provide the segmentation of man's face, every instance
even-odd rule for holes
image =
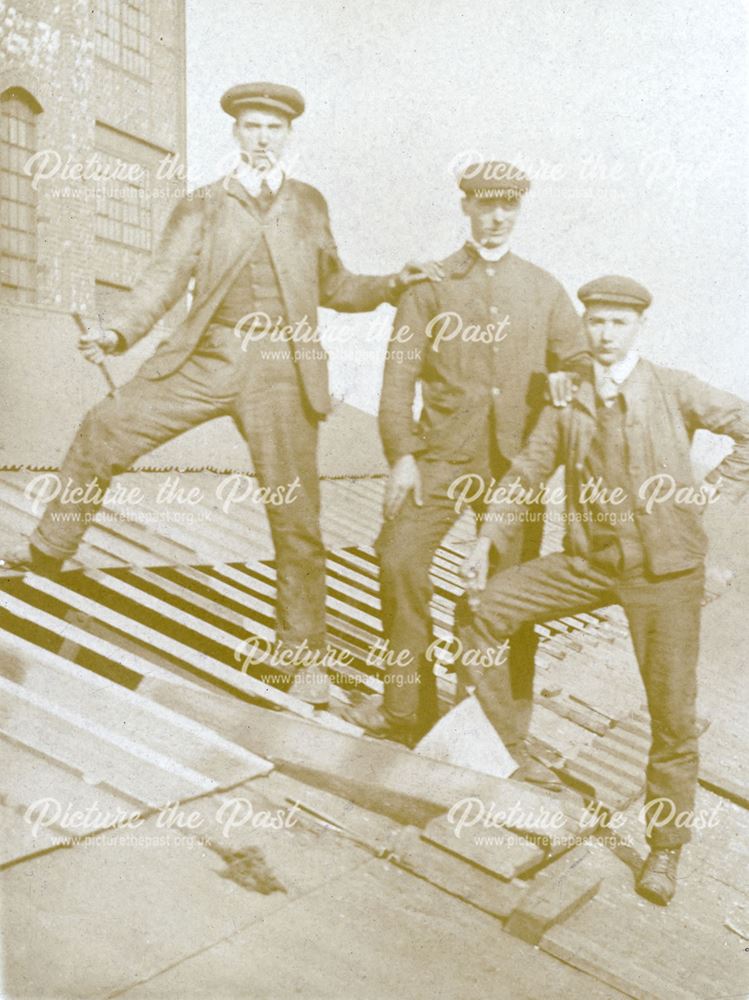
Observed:
[[[608,367],[622,360],[634,346],[637,341],[644,322],[643,314],[632,307],[612,304],[588,304],[584,316],[584,321],[595,359],[602,365]]]
[[[514,227],[520,208],[520,199],[481,199],[467,195],[462,202],[463,211],[470,221],[472,238],[478,243],[489,248],[499,248],[507,242]]]
[[[268,170],[276,163],[284,149],[290,133],[290,122],[284,114],[270,110],[248,108],[240,113],[236,119],[234,127],[234,135],[242,152],[246,154],[252,167],[263,172]]]

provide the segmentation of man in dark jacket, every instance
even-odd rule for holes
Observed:
[[[549,370],[588,373],[590,358],[578,314],[560,283],[547,272],[510,252],[509,239],[530,181],[510,163],[490,162],[468,168],[460,179],[464,211],[470,220],[471,240],[442,263],[444,280],[413,287],[400,301],[384,375],[379,417],[382,440],[391,469],[385,500],[385,523],[377,544],[381,565],[381,589],[387,665],[383,703],[372,698],[346,715],[373,732],[410,740],[435,722],[434,676],[427,652],[431,639],[429,570],[437,547],[462,510],[462,483],[479,499],[494,477],[500,477],[522,445],[543,403]],[[514,683],[519,695],[532,688],[533,636],[531,631],[513,642]],[[530,532],[504,557],[509,565],[538,552],[538,532]],[[561,402],[571,394],[570,375],[557,371],[554,377],[555,398]],[[555,776],[528,758],[526,768],[539,773],[540,780],[556,782]],[[423,409],[417,425],[412,417],[417,383],[421,386]]]
[[[321,650],[325,639],[325,554],[319,526],[319,490],[316,454],[318,423],[330,411],[326,355],[317,337],[317,309],[320,304],[341,311],[370,311],[384,301],[395,302],[403,288],[427,275],[415,265],[407,265],[399,275],[372,277],[352,274],[342,266],[330,228],[326,201],[315,188],[286,176],[278,163],[294,119],[305,109],[302,95],[287,86],[261,83],[233,87],[222,96],[222,109],[235,118],[234,135],[240,149],[241,163],[231,175],[183,198],[172,213],[150,266],[110,328],[81,337],[82,354],[95,363],[136,343],[192,288],[192,303],[188,316],[174,336],[162,343],[133,379],[88,412],[61,468],[62,491],[50,503],[32,536],[27,562],[36,571],[54,573],[75,551],[112,476],[127,469],[144,453],[211,418],[230,413],[249,445],[255,475],[269,494],[298,482],[291,502],[267,507],[277,560],[277,637],[290,645]],[[297,693],[315,704],[327,700],[327,678],[314,668],[298,675]],[[88,502],[68,503],[64,498],[91,484]]]
[[[647,697],[653,727],[644,816],[651,852],[638,879],[638,892],[653,902],[666,905],[674,895],[679,849],[689,840],[698,770],[697,736],[695,722],[696,677],[706,544],[704,517],[724,516],[749,487],[749,406],[734,395],[714,388],[688,374],[640,359],[636,346],[651,293],[631,279],[611,275],[586,284],[578,293],[586,307],[585,321],[595,358],[594,384],[583,384],[565,409],[546,408],[529,440],[494,493],[478,541],[462,567],[470,595],[458,615],[465,656],[497,647],[519,627],[617,602],[625,608]],[[487,577],[490,548],[506,551],[526,511],[525,498],[561,464],[565,464],[566,534],[564,550]],[[472,677],[480,704],[512,755],[520,737],[509,673],[502,663]],[[699,428],[732,437],[736,447],[700,485],[695,484],[690,461],[690,440]]]

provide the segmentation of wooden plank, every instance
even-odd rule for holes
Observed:
[[[131,741],[106,739],[99,728],[73,713],[54,711],[20,687],[0,677],[0,689],[5,697],[0,716],[0,733],[80,773],[91,784],[103,784],[137,803],[158,806],[216,788],[216,784],[198,775],[191,775],[161,756],[144,750]]]
[[[261,794],[278,802],[297,804],[305,814],[324,824],[333,828],[378,854],[389,853],[394,843],[394,839],[402,828],[399,824],[377,813],[364,809],[345,799],[318,788],[305,784],[275,769],[271,774],[255,783]]]
[[[138,621],[138,634],[143,641],[148,642],[169,655],[178,658],[185,666],[195,669],[202,678],[211,678],[252,697],[271,703],[303,718],[315,719],[320,725],[349,733],[360,734],[361,730],[326,712],[316,711],[310,706],[237,669],[230,667],[208,655],[143,624]],[[132,619],[112,611],[108,616],[110,623],[125,631],[133,628]],[[33,574],[28,574],[26,582],[40,590],[49,590],[51,581]],[[111,579],[97,572],[96,577],[106,587],[105,580]]]
[[[506,931],[531,944],[538,944],[550,928],[565,921],[595,896],[603,880],[603,872],[598,856],[590,846],[581,844],[546,869],[530,887],[510,916],[505,926]]]
[[[514,806],[512,830],[542,838],[549,837],[549,816],[560,816],[558,832],[559,839],[577,835],[580,829],[578,819],[584,810],[554,796],[538,792],[520,783],[491,778],[473,772],[424,758],[390,742],[357,738],[252,705],[233,705],[228,699],[215,695],[195,699],[155,678],[144,681],[144,694],[198,720],[276,764],[284,772],[350,800],[363,807],[389,816],[398,821],[422,825],[468,796],[477,796],[487,809],[510,812]]]
[[[456,830],[456,824],[448,821],[447,816],[439,816],[427,824],[422,837],[429,842],[478,866],[483,869],[508,881],[541,864],[546,856],[545,852],[535,844],[513,832],[503,829],[481,827],[479,833],[473,828],[466,831]]]
[[[414,827],[406,827],[394,843],[389,860],[394,864],[422,878],[446,892],[502,920],[506,919],[516,906],[524,891],[522,883],[515,881],[509,882],[498,879],[451,854],[423,841]]]
[[[0,737],[0,771],[3,775],[3,798],[7,806],[23,811],[44,800],[49,800],[50,805],[42,821],[58,834],[65,834],[65,815],[71,813],[87,813],[86,828],[92,831],[138,814],[140,810],[129,800],[83,781],[81,777],[45,756],[4,737]]]
[[[184,770],[184,777],[210,779],[211,787],[228,786],[268,772],[273,765],[243,748],[220,737],[214,731],[91,672],[79,668],[58,656],[17,637],[0,636],[0,676],[10,673],[11,677],[21,682],[25,691],[38,696],[41,704],[58,714],[63,710],[74,713],[76,718],[84,717],[93,731],[109,740],[119,741],[122,734],[127,734],[127,740],[156,753]],[[19,664],[22,668],[22,679],[17,677]]]

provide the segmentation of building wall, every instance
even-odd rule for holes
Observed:
[[[0,0],[0,96],[9,88],[22,88],[35,100],[35,171],[36,288],[30,301],[20,301],[14,289],[0,286],[0,467],[57,468],[85,411],[105,395],[107,388],[100,372],[75,350],[79,331],[71,314],[81,312],[89,323],[104,323],[146,267],[172,202],[185,188],[185,0],[25,0],[14,5]],[[320,465],[323,476],[378,474],[386,469],[373,417],[344,405],[321,429]],[[143,458],[142,467],[251,469],[247,448],[228,418],[205,424]],[[117,385],[126,381],[179,319],[180,307],[123,357],[110,359],[108,365]],[[122,24],[124,9],[131,24]]]
[[[99,374],[88,369],[74,348],[78,332],[71,314],[81,312],[88,323],[105,322],[118,297],[125,295],[148,265],[155,242],[176,196],[185,189],[185,0],[25,0],[15,4],[0,0],[0,93],[34,105],[32,132],[37,152],[26,163],[30,179],[3,177],[2,201],[4,234],[28,217],[27,207],[14,204],[19,184],[26,186],[22,198],[31,198],[36,262],[33,292],[14,287],[18,271],[6,255],[0,258],[0,337],[3,359],[0,369],[0,394],[3,400],[0,463],[12,453],[15,462],[53,466],[68,441],[61,441],[99,395]],[[178,309],[148,339],[141,351],[146,352],[178,321]],[[119,366],[126,378],[142,355]],[[9,141],[6,115],[3,136]],[[13,121],[14,141],[20,128]]]
[[[32,168],[39,172],[36,185],[38,249],[37,307],[93,312],[96,302],[96,278],[124,287],[131,285],[144,267],[180,180],[167,177],[167,165],[176,157],[184,168],[185,128],[184,112],[185,90],[184,6],[182,0],[100,0],[90,4],[76,0],[28,0],[17,7],[0,0],[0,94],[13,86],[27,90],[42,106],[37,118],[37,155]],[[149,242],[137,252],[128,245],[97,240],[97,199],[101,205],[102,196],[128,201],[135,208],[142,202],[149,221]],[[148,47],[139,74],[109,59],[122,57],[123,45],[107,50],[104,29],[118,26],[112,15],[138,12],[133,3],[142,5],[148,32],[142,35]],[[132,183],[119,181],[126,163],[142,166],[145,180],[139,185],[149,197],[139,198]]]

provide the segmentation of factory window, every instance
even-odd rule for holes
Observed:
[[[96,185],[96,234],[98,238],[121,244],[136,250],[150,252],[152,248],[152,231],[153,225],[149,189],[149,171],[143,164],[123,159],[111,153],[98,149],[97,158],[102,167],[102,175]]]
[[[5,300],[28,303],[36,300],[37,270],[37,240],[36,227],[37,193],[31,176],[23,168],[37,149],[36,120],[42,109],[32,96],[20,88],[9,88],[0,95],[0,292]]]
[[[96,7],[96,54],[103,59],[119,66],[133,74],[145,78],[149,78],[150,37],[151,27],[148,6],[150,0],[98,0]]]

